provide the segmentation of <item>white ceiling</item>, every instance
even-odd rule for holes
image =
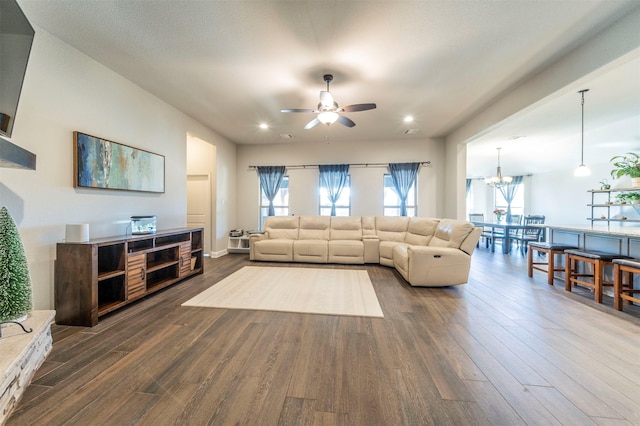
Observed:
[[[529,78],[640,5],[637,0],[523,1],[408,1],[301,1],[267,0],[249,1],[101,0],[17,0],[32,22],[238,144],[283,143],[305,144],[329,140],[397,140],[445,136],[516,85]],[[551,161],[576,163],[579,155],[580,103],[576,91],[584,87],[570,87],[474,141],[469,147],[468,176],[483,176],[495,173],[496,146],[503,146],[502,157],[505,174],[534,173],[559,167]],[[640,150],[640,58],[580,83],[589,85],[585,103],[585,129],[600,127],[600,132],[623,142],[619,149]],[[282,114],[281,108],[315,108],[326,72],[334,75],[331,91],[339,105],[376,102],[376,110],[345,114],[358,124],[353,129],[335,125],[302,130],[314,114]],[[585,162],[589,163],[593,143],[586,138]],[[402,123],[403,116],[414,115],[415,123]],[[420,129],[416,135],[404,135],[407,128]],[[505,143],[512,135],[528,137]],[[257,127],[263,121],[271,127],[265,131]],[[282,140],[281,134],[292,134],[292,140]]]

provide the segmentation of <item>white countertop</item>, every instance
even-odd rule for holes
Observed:
[[[640,237],[640,226],[636,225],[625,226],[615,225],[605,226],[607,225],[594,225],[592,226],[588,224],[582,225],[559,225],[545,224],[546,228],[552,229],[583,232],[588,233],[595,234],[612,235],[626,237]]]

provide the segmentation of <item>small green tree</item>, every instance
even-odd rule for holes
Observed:
[[[5,206],[0,211],[0,322],[15,320],[28,313],[32,308],[31,280],[24,248],[16,224]]]

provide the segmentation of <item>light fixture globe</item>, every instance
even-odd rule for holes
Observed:
[[[592,175],[590,170],[585,164],[581,164],[579,167],[574,170],[574,176],[577,177],[581,177],[588,176]]]
[[[326,111],[318,114],[318,119],[322,124],[329,125],[335,123],[339,117],[339,114],[335,112],[331,111]]]

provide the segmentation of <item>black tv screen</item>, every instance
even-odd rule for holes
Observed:
[[[15,0],[0,0],[0,135],[11,137],[20,95],[35,31]]]

